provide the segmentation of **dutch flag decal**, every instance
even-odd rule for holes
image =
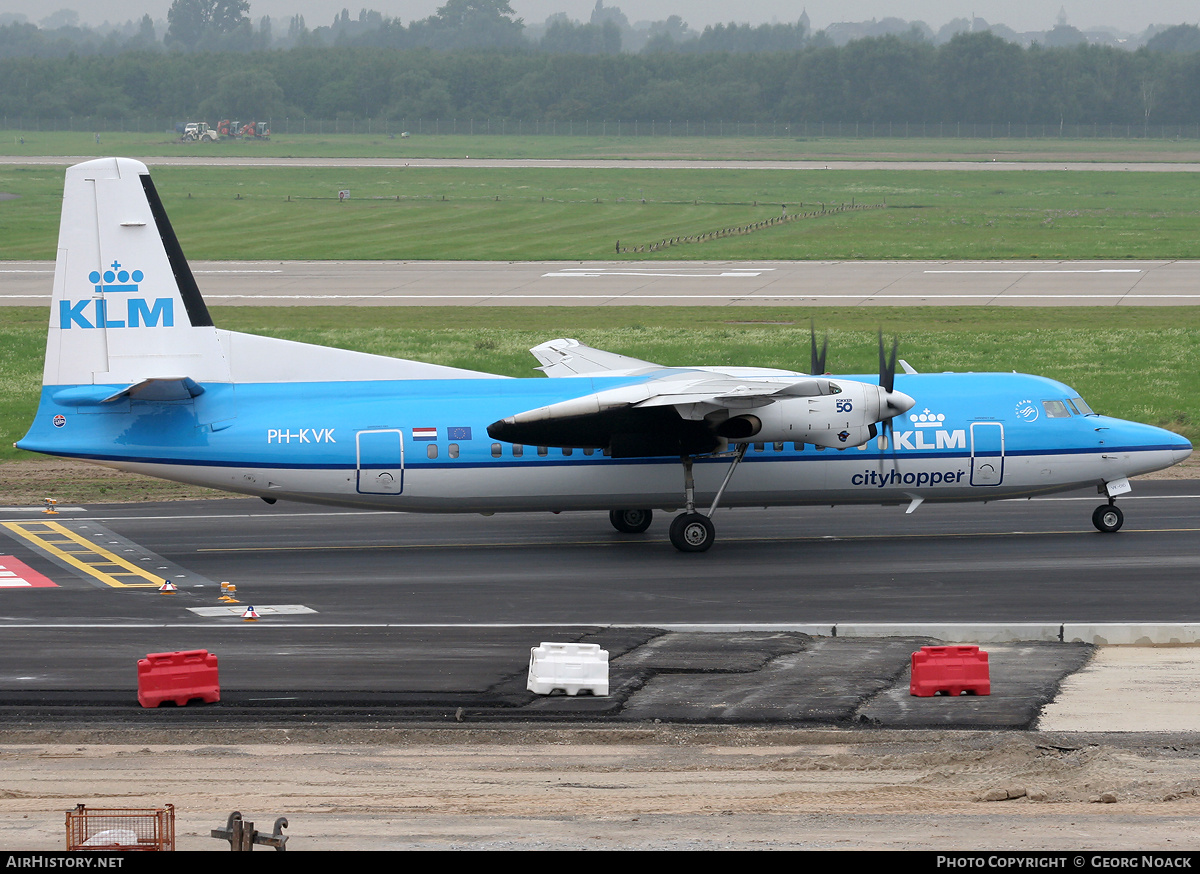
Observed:
[[[415,441],[436,441],[438,438],[437,427],[424,427],[422,428],[412,428],[412,439]]]

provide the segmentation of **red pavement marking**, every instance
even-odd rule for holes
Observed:
[[[57,584],[14,557],[0,554],[0,589],[11,588],[44,587],[57,587]]]

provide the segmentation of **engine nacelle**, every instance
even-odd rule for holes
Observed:
[[[906,411],[914,405],[913,398],[896,391],[888,392],[879,385],[838,379],[829,384],[838,391],[825,395],[783,399],[755,409],[752,414],[743,414],[726,419],[715,428],[717,435],[733,442],[797,442],[837,448],[863,445],[877,433],[876,424]]]

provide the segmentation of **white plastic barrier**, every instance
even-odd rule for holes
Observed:
[[[540,646],[531,648],[527,688],[536,694],[546,695],[560,689],[572,697],[585,690],[596,696],[609,695],[608,652],[593,644],[543,642]]]

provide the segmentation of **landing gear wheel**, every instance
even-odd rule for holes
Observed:
[[[629,509],[625,510],[612,510],[609,514],[610,523],[619,532],[627,534],[637,534],[646,531],[652,522],[653,516],[652,510],[644,509]]]
[[[1123,512],[1115,505],[1101,505],[1094,510],[1092,517],[1092,522],[1096,529],[1103,533],[1112,533],[1117,531],[1123,526]]]
[[[702,552],[708,550],[715,538],[715,529],[709,518],[699,513],[685,513],[676,517],[671,524],[669,533],[670,539],[675,548],[682,552]]]

